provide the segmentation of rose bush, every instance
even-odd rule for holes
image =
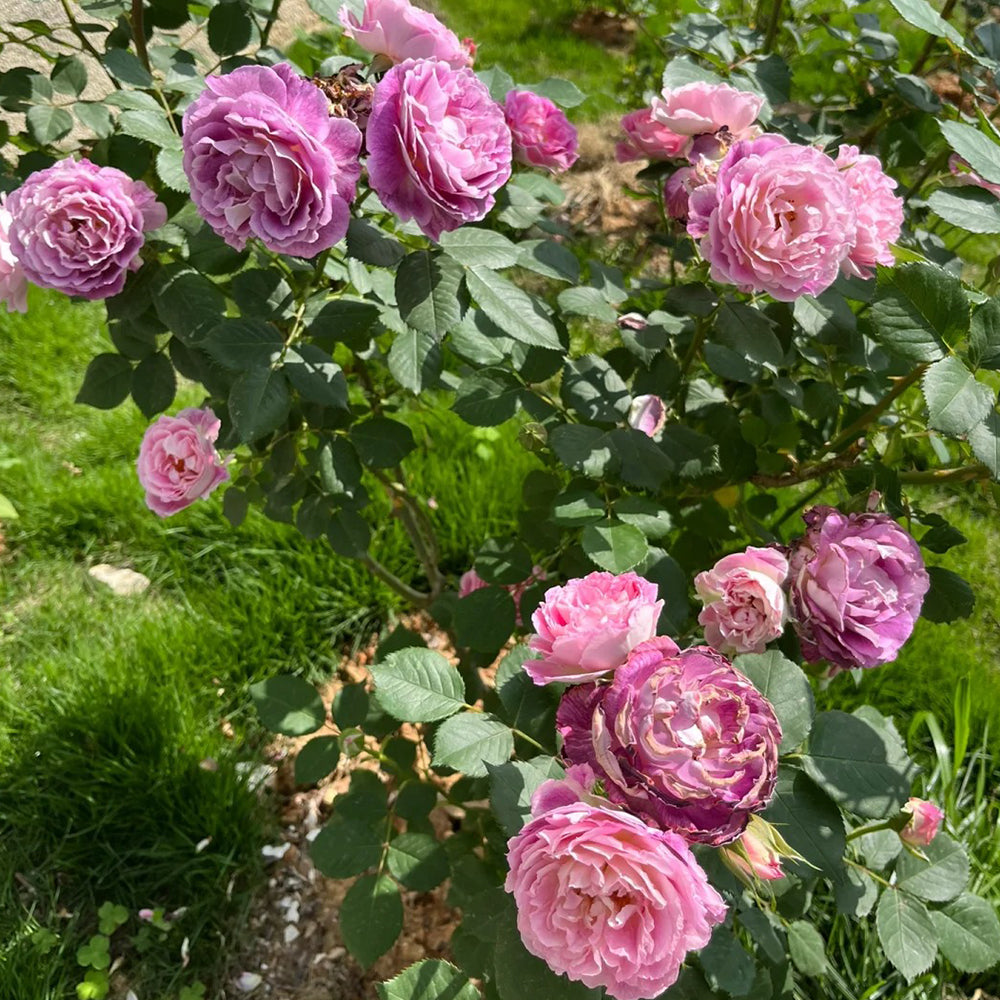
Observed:
[[[75,55],[54,58],[48,75],[26,64],[0,75],[0,105],[26,114],[27,131],[5,156],[0,210],[0,297],[14,310],[25,304],[22,280],[107,302],[109,347],[82,373],[81,402],[111,409],[130,397],[151,423],[140,451],[136,501],[183,520],[182,509],[226,485],[221,508],[237,526],[251,506],[358,562],[450,635],[456,656],[413,645],[413,632],[386,637],[364,682],[340,677],[333,728],[295,766],[300,783],[318,780],[344,755],[357,767],[312,845],[312,858],[324,873],[356,880],[342,901],[341,929],[348,952],[367,967],[389,950],[403,927],[403,892],[426,892],[449,879],[448,901],[463,916],[449,947],[458,968],[436,958],[397,976],[382,996],[565,996],[575,982],[618,996],[818,996],[845,923],[873,918],[878,980],[897,993],[925,974],[936,988],[1000,959],[1000,924],[968,886],[968,859],[927,808],[912,805],[914,765],[894,723],[870,707],[816,712],[815,691],[830,699],[850,681],[829,675],[893,660],[921,616],[936,623],[969,614],[971,588],[943,563],[962,538],[930,491],[963,483],[990,490],[1000,476],[996,375],[1000,368],[995,271],[962,259],[963,235],[1000,233],[992,109],[991,25],[963,34],[922,14],[919,54],[903,74],[871,53],[889,43],[868,14],[834,27],[802,6],[749,27],[708,13],[682,17],[663,40],[654,75],[641,86],[661,96],[624,119],[620,160],[642,160],[631,194],[651,209],[635,245],[594,252],[577,239],[551,171],[569,164],[574,144],[559,107],[584,98],[566,81],[523,85],[495,66],[473,72],[471,51],[434,17],[398,0],[343,12],[341,40],[313,39],[283,55],[267,44],[279,4],[242,1],[181,10],[164,2],[92,4],[67,35],[102,53],[112,89],[105,100],[82,99],[86,67]],[[523,504],[478,551],[443,560],[437,530],[444,516],[408,478],[408,456],[434,447],[434,422],[423,418],[444,408],[484,433],[510,420],[537,461],[522,485]],[[279,676],[251,693],[277,730],[301,738],[328,725],[326,708],[301,677]],[[968,108],[944,108],[921,75],[929,56],[960,53]],[[797,89],[816,54],[797,38],[822,38],[822,55],[841,62],[836,96]],[[407,568],[382,565],[372,541],[392,516],[413,544]],[[181,48],[176,29],[192,18],[214,52],[207,59]],[[167,416],[180,386],[201,404]],[[2,29],[37,50],[33,25]]]

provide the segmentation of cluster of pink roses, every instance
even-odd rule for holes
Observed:
[[[669,177],[663,192],[668,213],[685,222],[688,234],[698,240],[702,256],[709,262],[713,279],[786,301],[825,290],[842,274],[870,278],[877,264],[893,264],[890,244],[898,239],[903,219],[902,200],[892,193],[897,183],[885,174],[878,159],[848,145],[840,146],[835,159],[814,147],[792,143],[778,134],[763,133],[754,123],[762,105],[762,99],[724,84],[693,83],[664,91],[649,108],[630,113],[621,120],[628,140],[617,147],[620,161],[639,158],[688,161]]]

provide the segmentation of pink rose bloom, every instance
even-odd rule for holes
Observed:
[[[933,803],[929,801],[911,797],[902,808],[902,812],[909,814],[909,819],[899,834],[904,843],[912,847],[919,848],[928,846],[937,834],[945,813]]]
[[[620,162],[627,162],[639,159],[663,160],[683,156],[689,144],[689,137],[676,133],[655,120],[651,108],[644,108],[626,114],[621,120],[621,127],[627,138],[616,145],[616,159]]]
[[[727,655],[763,652],[767,643],[781,636],[788,615],[783,586],[788,573],[788,560],[776,549],[749,547],[745,551],[724,557],[711,570],[700,573],[695,579],[695,588],[704,605],[698,619],[705,631],[705,638],[709,645]]]
[[[738,142],[721,162],[715,182],[697,188],[690,194],[687,232],[700,240],[701,255],[711,264],[712,279],[737,285],[743,291],[767,292],[780,301],[791,301],[804,294],[819,294],[833,283],[857,238],[857,215],[850,185],[829,157],[813,147],[791,144],[781,136],[766,134],[755,140]]]
[[[857,216],[856,240],[847,258],[841,266],[844,273],[862,278],[871,278],[876,264],[891,266],[895,260],[889,245],[899,239],[903,218],[903,199],[892,194],[898,183],[885,174],[880,160],[874,156],[860,154],[857,147],[841,144],[835,163],[845,177],[852,195]]]
[[[724,921],[726,906],[681,838],[652,828],[628,814],[580,802],[561,806],[537,815],[508,844],[509,871],[504,887],[517,902],[517,926],[526,949],[546,962],[553,971],[592,988],[603,988],[616,1000],[643,1000],[657,996],[676,981],[686,954],[707,945],[713,926]]]
[[[312,258],[345,236],[360,170],[361,134],[354,122],[330,116],[327,99],[317,87],[287,64],[272,66],[243,66],[226,75],[206,77],[206,89],[188,106],[183,119],[184,168],[198,212],[229,245],[241,251],[254,236],[273,252]]]
[[[369,182],[385,206],[403,220],[414,219],[423,232],[436,241],[442,233],[482,219],[493,206],[495,193],[511,177],[511,135],[501,107],[491,98],[487,88],[470,69],[453,70],[445,61],[409,60],[392,68],[377,85],[366,134]]]
[[[577,148],[578,144],[577,132],[564,113],[549,99],[531,92],[512,90],[505,97],[505,118],[512,135],[514,159],[518,162],[547,170],[554,174],[568,170],[578,158]]]
[[[751,93],[740,91],[726,84],[712,84],[704,82],[694,82],[676,88],[664,89],[661,97],[654,98],[651,111],[653,119],[673,132],[683,136],[697,136],[724,130],[735,141],[754,137],[757,131],[752,128],[763,104],[763,98]]]
[[[9,242],[8,255],[18,262],[24,278],[33,284],[91,300],[104,299],[118,294],[124,286],[128,272],[141,266],[140,254],[147,231],[163,225],[167,216],[166,209],[144,183],[132,179],[116,168],[98,166],[86,159],[78,161],[68,158],[30,175],[5,201],[10,220],[7,232]]]
[[[630,426],[652,438],[656,436],[663,428],[666,418],[666,408],[661,397],[651,394],[635,396],[630,406],[627,421]]]
[[[721,860],[748,885],[753,885],[757,880],[770,881],[784,877],[782,863],[785,858],[800,857],[788,845],[773,826],[755,814],[750,819],[750,823],[738,841],[721,848]]]
[[[674,171],[667,179],[664,185],[664,199],[666,214],[671,218],[686,222],[688,214],[688,204],[690,192],[696,184],[692,182],[696,179],[695,168],[687,166]]]
[[[523,623],[521,614],[520,603],[524,593],[535,581],[543,581],[547,578],[545,571],[541,566],[535,565],[530,576],[515,584],[503,585],[503,589],[507,590],[511,595],[514,601],[516,612],[515,625],[520,628]],[[460,576],[458,593],[459,600],[475,591],[488,587],[489,583],[477,574],[473,567]]]
[[[887,514],[869,512],[846,515],[834,508],[821,505],[803,514],[808,532],[793,545],[790,557],[790,605],[804,656],[811,663],[825,658],[837,672],[844,669],[874,667],[893,660],[912,632],[930,583],[917,542]]]
[[[162,416],[146,430],[137,461],[138,478],[146,491],[146,504],[153,512],[163,517],[171,515],[208,496],[220,483],[229,479],[229,473],[214,446],[220,430],[220,421],[211,409],[188,408],[179,412],[176,417]]]
[[[27,311],[27,281],[10,246],[9,233],[12,220],[10,214],[5,205],[6,198],[4,194],[0,194],[0,302],[5,303],[8,313],[17,312],[23,313]]]
[[[717,846],[731,842],[743,832],[752,814],[767,807],[776,779],[781,729],[772,707],[745,676],[715,650],[696,646],[682,651],[667,637],[658,637],[636,647],[614,675],[610,686],[590,684],[572,688],[563,695],[557,714],[557,729],[564,738],[562,754],[570,764],[588,764],[602,782],[608,798],[652,825],[679,833],[685,840]]]
[[[474,47],[469,42],[463,43],[432,14],[414,6],[406,0],[366,0],[363,18],[360,22],[347,6],[340,8],[338,17],[347,35],[366,51],[386,57],[394,63],[412,59],[442,60],[455,69],[472,66]]]
[[[973,170],[966,160],[953,152],[949,158],[948,165],[950,171],[961,186],[976,186],[988,191],[1000,199],[1000,185],[986,181],[979,173]]]
[[[606,572],[593,572],[584,577],[571,580],[564,586],[551,587],[531,619],[537,633],[529,639],[529,647],[542,655],[541,659],[525,661],[524,668],[538,686],[556,681],[574,684],[596,679],[622,665],[632,649],[655,635],[663,601],[657,599],[657,586],[632,572],[616,575]]]

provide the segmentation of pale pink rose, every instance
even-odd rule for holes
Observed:
[[[546,962],[552,970],[592,988],[603,988],[614,1000],[643,1000],[657,996],[676,981],[686,954],[706,946],[714,926],[725,920],[726,906],[680,836],[653,829],[626,813],[579,802],[560,806],[535,816],[509,843],[506,889],[516,899],[518,929],[527,950]]]
[[[725,131],[735,140],[751,138],[756,134],[752,128],[763,104],[763,98],[751,93],[740,91],[726,84],[712,84],[698,81],[675,88],[664,89],[661,96],[652,101],[652,118],[679,135],[694,136]]]
[[[677,134],[654,119],[650,108],[644,108],[626,114],[621,120],[621,127],[627,138],[616,145],[616,158],[620,163],[641,159],[661,160],[684,156],[690,141],[688,136]]]
[[[695,579],[695,588],[704,605],[698,620],[703,627],[707,644],[728,655],[763,652],[767,644],[781,635],[788,617],[787,603],[782,587],[788,575],[788,559],[775,549],[748,547],[744,552],[731,554],[719,560],[711,570],[700,573]]]
[[[756,880],[771,881],[784,877],[783,860],[787,858],[798,858],[799,854],[791,849],[773,826],[755,814],[739,840],[720,849],[721,860],[748,885],[752,885]]]
[[[18,312],[23,313],[27,311],[27,296],[28,282],[10,246],[9,231],[12,219],[5,205],[6,196],[0,193],[0,303],[5,303],[8,312]]]
[[[862,278],[871,277],[877,264],[889,266],[894,265],[894,257],[889,245],[898,240],[903,222],[903,199],[893,194],[898,182],[885,174],[880,160],[874,156],[861,154],[856,146],[840,145],[835,164],[842,172],[851,191],[857,216],[857,229],[856,240],[847,258],[841,266],[844,273]]]
[[[565,585],[550,588],[531,619],[536,632],[529,641],[529,647],[543,658],[525,661],[524,668],[538,686],[556,681],[574,684],[596,679],[622,665],[634,647],[654,636],[663,601],[657,599],[657,587],[632,572],[616,575],[606,572],[594,572],[584,577],[571,580]]]
[[[516,584],[504,585],[503,589],[508,591],[514,601],[516,612],[515,623],[518,628],[523,625],[520,604],[524,593],[533,583],[546,580],[546,572],[541,566],[535,565],[530,576]],[[477,573],[473,567],[460,576],[458,595],[460,600],[475,591],[488,587],[490,584]]]
[[[384,56],[395,64],[410,59],[432,59],[445,61],[454,69],[471,66],[475,49],[467,40],[464,44],[432,14],[413,5],[406,0],[366,0],[363,17],[360,22],[347,6],[340,8],[338,16],[346,34],[362,48],[371,53]]]
[[[549,99],[529,91],[512,90],[505,96],[505,117],[512,134],[514,160],[558,174],[567,170],[578,160],[578,139],[576,129],[568,120],[564,112]]]
[[[229,472],[214,447],[222,424],[211,409],[188,408],[181,411],[174,417],[164,415],[148,428],[143,438],[137,462],[138,477],[146,492],[146,504],[153,512],[161,516],[169,516],[206,497],[221,483],[229,479]]]
[[[949,169],[961,186],[977,186],[1000,198],[1000,184],[988,182],[977,172],[972,169],[968,162],[958,155],[953,153],[949,158],[948,164]]]
[[[743,291],[766,292],[779,301],[791,301],[805,294],[819,294],[834,282],[857,239],[857,214],[850,186],[831,158],[814,148],[790,143],[780,135],[766,134],[757,139],[736,143],[721,162],[715,182],[702,185],[690,193],[687,232],[700,241],[701,255],[710,263],[712,280],[736,285]]]
[[[563,778],[545,780],[531,795],[531,814],[535,817],[562,806],[583,803],[615,811],[621,808],[596,794],[597,779],[591,767],[586,764],[576,764],[568,767]]]
[[[619,329],[626,329],[640,331],[644,329],[648,326],[648,322],[645,316],[637,312],[631,312],[620,315],[616,321]]]
[[[933,803],[929,801],[911,797],[902,808],[902,812],[909,814],[909,819],[899,834],[904,843],[917,848],[928,846],[937,834],[945,813]]]
[[[666,418],[666,407],[659,395],[645,394],[633,398],[629,411],[627,421],[630,426],[652,438],[656,436],[663,428]]]

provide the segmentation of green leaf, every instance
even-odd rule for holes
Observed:
[[[374,417],[352,427],[350,438],[364,464],[377,468],[388,468],[399,464],[416,446],[412,433],[406,425],[386,417]]]
[[[561,107],[568,108],[576,107],[584,102],[588,97],[575,84],[565,79],[549,77],[539,83],[529,84],[520,89],[526,89],[548,98]]]
[[[649,548],[646,538],[640,529],[631,524],[609,521],[597,524],[589,524],[583,530],[581,537],[581,544],[585,553],[599,567],[612,573],[619,574],[632,569],[644,560],[648,554]]]
[[[962,893],[959,897],[940,910],[932,910],[930,914],[939,950],[948,961],[962,972],[975,973],[983,971],[1000,961],[1000,923],[995,908],[986,900],[970,893]]]
[[[305,400],[323,406],[345,410],[349,409],[347,381],[341,368],[326,351],[312,344],[300,343],[288,349],[284,359],[283,370],[291,384]]]
[[[397,886],[389,876],[369,874],[359,878],[345,896],[339,912],[341,934],[345,945],[353,957],[365,968],[369,967],[394,944],[403,928],[403,907]]]
[[[890,886],[883,893],[876,909],[876,926],[879,939],[886,957],[903,975],[909,983],[928,968],[934,960],[937,949],[933,925],[927,909],[920,901]]]
[[[513,339],[528,345],[562,351],[562,346],[554,326],[540,305],[524,291],[486,267],[470,267],[466,274],[466,282],[470,292],[486,315]]]
[[[434,333],[424,332],[408,327],[396,335],[388,355],[387,361],[390,372],[399,384],[413,393],[418,394],[437,380],[440,375],[442,367],[442,355],[439,340]]]
[[[151,87],[153,83],[152,77],[135,55],[126,49],[118,48],[110,48],[105,54],[102,61],[104,66],[112,76],[123,83],[130,84],[140,89],[145,89]]]
[[[839,913],[858,919],[869,916],[878,898],[878,886],[868,874],[851,867],[846,867],[832,879],[837,909]]]
[[[958,896],[966,886],[970,873],[969,859],[963,847],[946,834],[941,832],[923,849],[927,862],[905,851],[899,855],[896,865],[896,886],[928,901],[945,902]]]
[[[744,997],[751,989],[755,975],[755,970],[753,960],[734,933],[731,927],[722,924],[714,928],[709,944],[699,953],[699,959],[707,980],[713,990],[725,992],[734,997]]]
[[[358,875],[379,864],[383,850],[383,836],[372,825],[360,819],[335,813],[332,819],[321,829],[309,848],[310,857],[321,873],[328,877],[341,879]]]
[[[131,392],[133,399],[145,417],[150,418],[166,410],[174,400],[176,389],[176,379],[174,367],[168,357],[163,353],[152,353],[141,361],[132,373]]]
[[[628,413],[631,398],[628,390],[620,375],[603,358],[587,355],[567,362],[564,368],[561,386],[561,398],[565,405],[587,422],[616,424],[622,422]]]
[[[516,614],[513,598],[507,591],[494,586],[476,590],[457,601],[454,607],[454,627],[458,645],[485,653],[495,653],[502,647],[514,630]]]
[[[840,811],[830,798],[805,775],[781,766],[772,802],[762,816],[777,827],[785,840],[812,865],[828,875],[836,875],[843,867],[843,858],[846,847],[846,837]],[[804,875],[814,873],[806,864],[790,863],[789,868]]]
[[[90,102],[77,102],[74,106],[74,112],[78,120],[85,128],[90,130],[96,137],[101,139],[109,137],[113,131],[113,122],[110,110],[104,103]]]
[[[413,647],[390,654],[384,663],[371,668],[376,687],[376,696],[384,709],[399,720],[409,722],[429,722],[443,719],[461,710],[465,704],[464,684],[458,671],[440,654],[428,649]]]
[[[620,478],[631,485],[654,491],[658,491],[666,479],[679,471],[676,461],[667,455],[656,442],[642,432],[631,427],[618,427],[609,433],[607,439],[615,456],[620,463]]]
[[[426,892],[434,888],[448,877],[450,868],[448,856],[440,842],[432,836],[420,833],[402,833],[390,842],[387,858],[390,873],[407,888],[420,892]]]
[[[367,219],[351,219],[347,233],[347,248],[349,256],[366,264],[383,267],[394,267],[405,255],[405,250],[400,243],[383,232]]]
[[[452,408],[462,420],[474,426],[497,426],[515,415],[526,391],[513,375],[501,369],[487,369],[475,373],[461,382]]]
[[[526,761],[509,761],[498,766],[488,767],[491,780],[490,800],[491,806],[506,834],[510,837],[514,836],[530,818],[531,797],[537,788],[546,780],[564,778],[564,768],[555,758],[548,756],[539,756]]]
[[[294,769],[295,783],[300,784],[314,784],[333,772],[340,760],[340,743],[336,736],[321,736],[308,741],[299,751],[295,758]]]
[[[40,146],[55,142],[68,134],[73,129],[73,117],[69,112],[62,108],[46,105],[35,105],[27,110],[26,119],[30,135]]]
[[[932,211],[946,222],[971,233],[984,234],[1000,234],[1000,200],[990,192],[980,189],[969,188],[965,189],[940,189],[932,193],[927,202]]]
[[[969,583],[955,572],[938,566],[928,566],[927,571],[930,578],[930,588],[925,596],[920,615],[930,621],[938,623],[947,623],[957,619],[969,617],[974,609],[975,596]]]
[[[877,728],[859,717],[838,711],[821,713],[816,719],[811,732],[808,755],[802,761],[805,770],[830,797],[844,808],[865,817],[880,818],[895,814],[906,801],[914,774],[914,767],[901,744],[885,730]]]
[[[994,480],[1000,480],[1000,416],[995,411],[991,411],[983,422],[975,427],[969,432],[968,441],[977,459],[989,469]]]
[[[815,977],[824,974],[827,966],[824,940],[813,924],[802,920],[791,922],[788,928],[788,947],[793,964],[802,974]]]
[[[605,301],[604,297],[598,289],[586,286],[578,286],[566,289],[558,294],[558,302],[560,309],[565,313],[578,315],[594,319],[611,324],[615,323],[617,319],[617,311]]]
[[[997,143],[977,128],[957,121],[938,120],[937,124],[950,148],[967,162],[972,169],[990,183],[1000,184],[1000,163],[997,158],[1000,153]]]
[[[50,77],[53,88],[58,92],[78,97],[86,87],[88,76],[85,64],[75,56],[60,56],[54,63]]]
[[[592,490],[574,489],[558,496],[553,504],[550,520],[555,524],[562,527],[579,527],[602,520],[606,517],[605,502]]]
[[[74,401],[102,409],[111,409],[123,402],[130,392],[132,380],[132,366],[127,359],[118,354],[102,353],[93,358],[89,364],[85,374],[83,384]]]
[[[941,268],[927,263],[910,263],[891,269],[879,268],[878,285],[871,311],[871,318],[879,341],[890,350],[902,357],[919,362],[940,360],[946,353],[946,344],[957,342],[969,329],[970,305],[959,280]]]
[[[154,305],[159,319],[187,346],[196,346],[212,328],[218,324],[225,314],[226,303],[223,295],[216,285],[198,272],[182,265],[172,265],[161,269],[155,276],[151,290]]]
[[[565,246],[552,240],[528,240],[518,244],[519,253],[517,265],[555,280],[566,281],[576,284],[580,277],[580,266],[578,258]]]
[[[464,267],[477,267],[495,269],[513,266],[518,262],[520,252],[518,246],[501,234],[487,229],[465,226],[453,231],[442,233],[439,241],[442,251]]]
[[[303,679],[293,675],[276,675],[250,686],[250,694],[263,724],[271,731],[290,736],[302,736],[315,731],[321,727],[325,720],[325,711],[319,695],[314,687]]]
[[[287,417],[291,405],[287,382],[283,374],[265,366],[243,372],[234,382],[230,390],[228,403],[230,416],[242,443],[250,443],[275,430]]]
[[[161,149],[156,158],[156,167],[157,173],[163,183],[171,190],[187,194],[190,190],[189,183],[183,169],[183,151],[172,149]]]
[[[515,539],[492,539],[485,541],[476,556],[474,566],[477,573],[489,583],[501,585],[512,585],[520,583],[532,575],[533,561],[530,553],[523,543]]]
[[[987,386],[977,381],[974,375],[958,357],[949,356],[930,366],[924,374],[922,386],[929,413],[928,418],[929,426],[946,434],[954,436],[964,435],[987,417],[994,404],[994,394]]]
[[[284,340],[277,327],[267,321],[245,317],[225,319],[209,331],[202,345],[209,354],[226,367],[235,371],[246,372],[272,364],[279,356],[284,346]]]
[[[376,985],[380,1000],[479,1000],[479,992],[463,973],[453,965],[442,960],[425,959],[411,966],[390,980]]]
[[[357,349],[363,349],[370,341],[372,328],[379,317],[379,311],[375,304],[365,301],[341,298],[325,304],[309,323],[309,335],[315,339],[329,341],[331,346],[337,342],[345,343]]]
[[[371,539],[371,532],[367,523],[361,515],[352,510],[341,510],[332,517],[326,532],[328,542],[336,553],[345,557],[361,559],[366,555]]]
[[[964,52],[970,53],[964,44],[961,34],[936,11],[927,0],[890,0],[890,2],[900,16],[910,24],[937,37],[942,37],[947,39]]]
[[[439,339],[460,321],[463,315],[458,293],[464,277],[462,268],[446,256],[425,250],[409,253],[400,263],[396,273],[395,284],[396,298],[400,313],[408,325],[421,332],[436,335]]]
[[[554,428],[549,435],[549,444],[561,462],[570,470],[595,478],[600,478],[610,473],[614,468],[617,461],[617,454],[611,446],[612,439],[610,435],[595,427],[579,424],[563,424]]]
[[[1000,368],[1000,300],[993,298],[979,305],[973,310],[970,327],[970,342],[969,359],[975,368],[985,368],[993,370]]]
[[[745,654],[734,658],[734,665],[747,676],[773,707],[782,729],[782,738],[779,749],[781,753],[788,753],[798,747],[810,733],[814,712],[814,701],[812,689],[808,679],[798,665],[787,659],[778,650],[771,650],[761,654]]]
[[[8,498],[0,492],[0,522],[5,521],[16,520],[20,518],[17,510]]]
[[[440,724],[435,735],[433,765],[452,769],[471,777],[482,777],[488,774],[488,765],[498,765],[507,761],[514,751],[513,734],[506,724],[490,714],[475,712],[463,712],[447,719]]]
[[[220,55],[231,55],[238,52],[249,44],[252,32],[252,22],[247,12],[239,2],[221,3],[211,9],[208,20],[208,39],[211,50]]]
[[[141,110],[126,110],[121,113],[118,119],[119,130],[135,138],[147,141],[163,149],[181,150],[181,138],[170,125],[163,111]]]
[[[362,725],[369,713],[369,696],[363,683],[345,685],[334,697],[332,709],[334,721],[341,730]]]

